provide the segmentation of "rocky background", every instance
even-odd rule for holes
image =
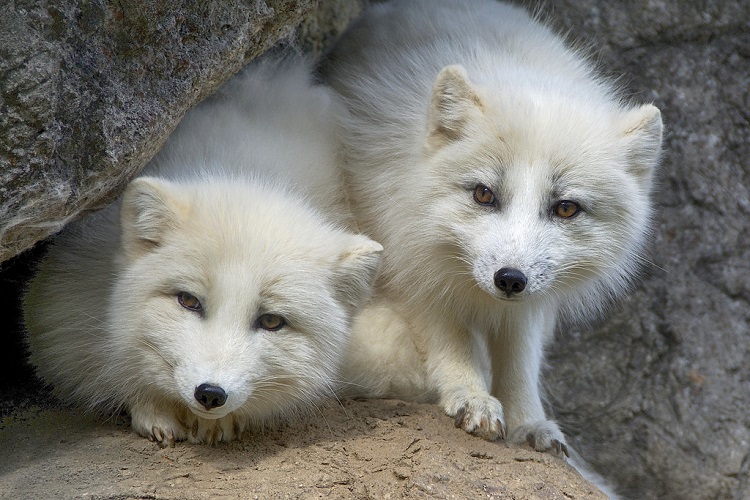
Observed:
[[[562,333],[552,351],[548,381],[552,404],[564,426],[600,471],[611,476],[635,498],[750,498],[750,160],[750,1],[651,2],[574,0],[555,3],[549,12],[570,35],[599,47],[599,60],[611,75],[620,75],[636,100],[653,102],[662,110],[665,127],[665,152],[655,199],[658,205],[648,279],[606,323],[591,331]]]
[[[541,6],[541,12],[573,40],[589,48],[607,74],[619,78],[635,101],[653,101],[662,111],[666,129],[664,158],[656,196],[658,211],[644,284],[604,322],[588,330],[562,329],[551,353],[546,381],[551,408],[581,453],[632,498],[750,498],[750,161],[750,3],[745,0],[704,0],[689,2],[618,0],[559,0]],[[185,111],[254,57],[297,28],[303,48],[321,51],[363,6],[359,0],[301,0],[143,1],[5,0],[0,7],[0,262],[0,333],[3,337],[0,416],[36,403],[45,397],[24,361],[16,303],[29,265],[41,250],[30,248],[75,218],[112,200],[158,149]]]

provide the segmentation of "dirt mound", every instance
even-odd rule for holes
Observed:
[[[180,443],[174,448],[163,449],[131,432],[126,418],[119,417],[104,421],[79,415],[75,410],[31,408],[9,415],[0,424],[0,445],[4,451],[0,469],[0,498],[184,498],[299,498],[322,497],[345,498],[390,498],[413,497],[448,498],[540,498],[549,499],[606,498],[567,464],[548,455],[500,443],[490,443],[468,435],[452,426],[452,420],[434,406],[390,401],[345,401],[323,405],[318,413],[270,427],[247,431],[242,440],[209,447]]]

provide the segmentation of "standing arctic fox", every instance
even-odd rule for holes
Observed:
[[[461,428],[491,440],[506,436],[515,443],[528,441],[537,451],[568,452],[557,423],[546,418],[540,396],[539,377],[544,348],[560,318],[576,321],[600,312],[607,303],[627,290],[637,273],[651,213],[650,190],[661,147],[662,124],[659,110],[651,105],[634,106],[623,101],[611,84],[597,77],[590,63],[521,9],[491,0],[408,0],[375,5],[340,39],[320,66],[323,77],[342,97],[352,115],[343,126],[348,197],[359,229],[382,243],[385,249],[374,303],[357,321],[353,343],[344,373],[363,394],[437,401]]]
[[[237,438],[251,421],[261,421],[330,393],[346,344],[352,314],[368,299],[383,247],[368,238],[339,230],[312,207],[334,202],[337,180],[336,113],[343,109],[329,90],[309,84],[306,65],[294,62],[256,64],[188,114],[142,176],[131,182],[120,202],[68,228],[52,245],[25,297],[24,308],[31,359],[42,379],[52,385],[63,400],[103,410],[129,409],[134,431],[164,446],[178,440],[209,443]],[[301,187],[302,182],[321,196],[310,203]]]

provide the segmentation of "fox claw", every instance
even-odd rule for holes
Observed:
[[[157,443],[160,448],[164,448],[168,446],[174,448],[175,446],[175,437],[174,433],[172,429],[167,429],[165,433],[161,428],[154,425],[151,429],[151,435],[148,437],[150,441]]]
[[[460,406],[453,412],[451,406],[446,407],[446,413],[449,415],[453,414],[455,427],[460,428],[470,433],[487,440],[493,441],[506,438],[506,431],[503,416],[502,405],[492,396],[485,394],[486,395],[466,398],[461,406]]]
[[[466,406],[462,406],[464,407],[459,408],[454,417],[454,427],[459,428],[463,427],[463,423],[466,415],[467,410]]]
[[[530,424],[523,425],[513,430],[510,435],[510,441],[517,444],[527,443],[533,449],[540,452],[547,452],[559,458],[570,457],[570,452],[562,434],[556,424],[548,419]]]

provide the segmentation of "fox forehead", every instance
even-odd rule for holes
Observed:
[[[621,127],[622,112],[617,103],[608,98],[603,98],[593,89],[585,95],[567,92],[563,89],[546,88],[542,91],[526,84],[507,88],[502,92],[479,89],[483,104],[482,124],[473,129],[475,133],[467,141],[479,144],[489,153],[503,159],[530,164],[548,164],[553,167],[567,165],[571,166],[598,163],[614,166],[622,161],[622,156],[626,154]]]
[[[341,242],[328,228],[309,219],[293,218],[287,213],[277,211],[272,219],[268,218],[268,206],[256,207],[251,204],[239,202],[235,204],[224,204],[221,218],[214,216],[209,207],[203,207],[197,203],[192,205],[192,215],[179,227],[164,235],[164,243],[153,250],[139,267],[151,273],[154,286],[166,292],[187,291],[205,300],[250,309],[257,309],[262,304],[292,302],[312,303],[316,295],[330,296],[335,264],[340,252]],[[307,234],[314,229],[317,239]],[[314,296],[305,299],[304,293]]]
[[[160,269],[153,275],[160,281],[173,287],[184,287],[186,291],[202,292],[209,295],[216,290],[229,290],[232,294],[245,296],[284,295],[294,290],[313,289],[320,293],[324,293],[332,279],[333,269],[328,261],[333,259],[329,256],[314,256],[312,247],[307,255],[301,255],[279,248],[274,251],[266,245],[259,245],[266,251],[253,253],[244,248],[245,252],[233,255],[230,249],[224,248],[223,252],[213,248],[207,252],[196,246],[175,245],[165,246],[151,259],[152,269]]]

